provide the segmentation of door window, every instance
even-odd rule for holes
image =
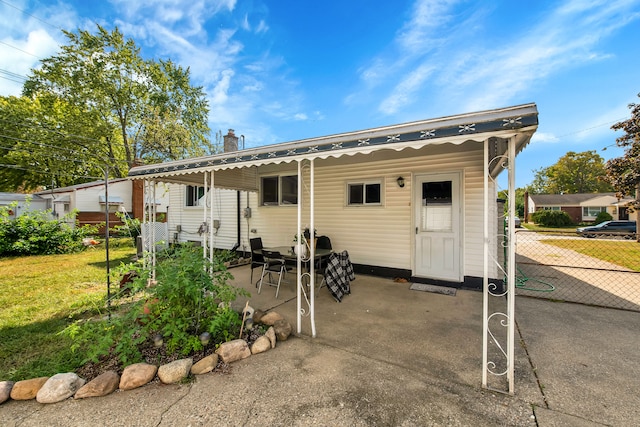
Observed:
[[[448,231],[452,230],[452,217],[453,213],[452,208],[453,197],[452,192],[452,181],[441,181],[437,182],[422,182],[422,188],[421,231]]]

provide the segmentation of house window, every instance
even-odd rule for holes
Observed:
[[[190,186],[190,185],[186,187],[186,195],[185,206],[199,206],[203,205],[203,198],[205,194],[205,188],[202,186]]]
[[[559,211],[561,210],[561,207],[559,206],[546,206],[541,208],[544,210]]]
[[[262,199],[261,204],[269,206],[286,205],[297,205],[298,181],[297,175],[284,175],[280,176],[261,177],[261,193]]]
[[[583,217],[597,217],[600,212],[606,212],[606,207],[583,207]]]
[[[381,205],[381,181],[376,181],[347,183],[347,202],[349,206],[377,205]]]

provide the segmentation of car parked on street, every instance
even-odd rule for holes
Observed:
[[[593,226],[581,227],[576,230],[579,235],[590,238],[597,237],[612,237],[621,236],[629,239],[633,238],[636,231],[636,221],[606,221]]]

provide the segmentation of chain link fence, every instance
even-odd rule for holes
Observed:
[[[583,237],[573,232],[530,231],[525,229],[516,231],[516,294],[548,299],[581,303],[590,305],[622,309],[640,312],[640,244],[636,240],[636,234],[603,234],[593,237]]]

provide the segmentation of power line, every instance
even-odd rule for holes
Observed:
[[[22,170],[35,173],[55,176],[60,174],[59,173],[55,173],[51,171],[45,171],[38,169],[32,168],[28,168],[21,166],[17,165],[5,164],[0,164],[0,167],[9,168],[11,169]],[[74,175],[73,176],[78,178],[99,179],[104,179],[104,176],[100,177],[85,175]]]
[[[2,44],[17,50],[34,57],[38,59],[42,59],[36,55],[17,47],[2,41],[0,41],[0,44]],[[3,0],[0,0],[1,1]]]
[[[24,10],[19,8],[14,5],[11,4],[6,1],[2,0],[0,0],[0,3],[3,3],[10,7],[11,7],[19,11],[24,14],[33,18],[51,27],[58,30],[64,31],[63,29],[44,20],[34,15],[29,13]]]

